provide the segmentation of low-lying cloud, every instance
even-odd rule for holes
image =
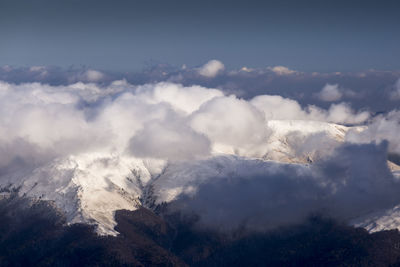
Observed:
[[[389,152],[400,154],[400,138],[399,134],[400,130],[400,111],[394,110],[385,115],[379,115],[374,117],[366,129],[362,131],[358,131],[352,130],[347,135],[347,141],[355,143],[372,143],[370,142],[379,143],[385,141],[389,141]]]
[[[303,109],[297,101],[281,97],[277,95],[273,96],[269,95],[263,95],[253,98],[250,102],[264,112],[267,119],[303,120],[322,121],[344,124],[359,124],[365,122],[370,116],[369,112],[366,111],[356,112],[346,103],[332,104],[327,111],[311,104]]]
[[[210,144],[214,151],[249,156],[261,156],[266,150],[265,146],[270,133],[266,121],[272,119],[325,121],[339,123],[363,123],[370,115],[365,112],[355,112],[346,104],[334,104],[327,111],[312,105],[303,109],[296,101],[277,96],[259,96],[249,101],[224,94],[221,90],[195,86],[185,87],[179,84],[167,83],[148,84],[141,86],[134,86],[124,81],[116,81],[104,87],[91,83],[78,83],[66,86],[51,86],[38,83],[16,84],[0,82],[1,119],[0,124],[3,133],[0,137],[1,143],[9,145],[18,140],[23,140],[42,151],[48,150],[61,155],[83,151],[88,149],[103,150],[131,151],[135,155],[168,158],[169,153],[154,151],[154,156],[149,152],[153,150],[150,146],[157,139],[161,142],[159,150],[175,147],[177,142],[182,141],[187,152],[181,151],[182,155],[193,154],[206,155]],[[201,150],[199,144],[205,144]],[[168,138],[163,134],[170,133]]]
[[[151,185],[160,203],[173,201],[173,206],[185,212],[193,212],[199,215],[202,225],[233,228],[245,225],[253,229],[265,229],[300,221],[311,213],[324,212],[336,218],[346,220],[398,204],[400,188],[386,165],[387,146],[390,153],[400,153],[399,124],[399,111],[394,111],[376,116],[364,109],[355,109],[350,102],[338,102],[347,96],[338,85],[329,85],[320,92],[325,98],[323,107],[275,94],[261,94],[244,99],[220,88],[163,81],[140,84],[133,84],[123,79],[106,82],[110,75],[93,70],[85,70],[75,77],[73,83],[53,85],[39,82],[0,82],[0,182],[5,184],[30,174],[37,176],[57,173],[52,177],[41,177],[49,183],[68,185],[67,179],[77,168],[71,159],[54,172],[34,171],[43,166],[57,166],[57,160],[84,155],[94,155],[89,164],[107,161],[107,154],[115,161],[113,166],[132,166],[125,162],[133,161],[147,170],[145,182],[155,182]],[[207,81],[228,76],[220,62],[210,62],[190,75],[204,76]],[[105,190],[116,187],[112,180],[114,176],[104,170]],[[47,68],[31,68],[29,72],[46,75]],[[104,210],[122,206],[111,202]],[[63,197],[62,193],[55,191],[51,196]],[[150,170],[152,160],[160,164]],[[134,188],[133,192],[139,192],[141,185]],[[253,75],[251,70],[242,75]],[[122,177],[121,187],[127,182]]]
[[[285,225],[300,223],[311,214],[323,214],[342,221],[346,221],[385,208],[393,206],[400,201],[400,183],[393,177],[386,164],[386,154],[387,144],[377,145],[344,145],[337,148],[332,155],[310,166],[274,163],[274,162],[249,161],[244,159],[222,159],[214,161],[218,164],[219,172],[213,171],[214,175],[204,182],[202,172],[208,169],[192,165],[191,181],[181,184],[183,193],[171,204],[171,211],[182,211],[187,215],[195,214],[199,216],[199,226],[230,230],[242,227],[252,230],[262,231]],[[185,176],[177,170],[175,176]],[[204,163],[205,167],[213,163]],[[197,190],[189,190],[191,186]],[[169,174],[165,173],[166,180]]]

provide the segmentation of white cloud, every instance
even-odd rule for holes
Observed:
[[[191,126],[197,131],[209,137],[212,141],[214,145],[214,149],[219,152],[251,156],[260,156],[265,149],[265,145],[268,138],[269,132],[266,125],[264,114],[246,101],[238,99],[234,96],[222,97],[215,98],[203,104],[191,117]]]
[[[216,60],[211,60],[198,69],[198,73],[203,76],[207,77],[212,78],[218,75],[219,73],[225,69],[225,68],[224,64],[220,61]]]
[[[298,102],[294,100],[281,97],[277,95],[263,95],[252,98],[249,102],[260,110],[264,112],[266,119],[290,120],[301,119],[307,119],[308,114],[302,108]]]
[[[293,120],[306,120],[321,121],[345,124],[357,124],[365,122],[370,116],[369,112],[365,111],[356,113],[347,103],[332,104],[328,111],[311,105],[303,109],[297,101],[281,97],[282,96],[261,95],[254,98],[249,102],[260,110],[264,112],[266,119]]]
[[[255,71],[251,68],[249,68],[245,66],[241,68],[240,71],[245,72],[250,72]]]
[[[1,82],[0,87],[0,128],[4,134],[0,134],[0,142],[11,144],[21,139],[39,150],[50,150],[57,154],[63,155],[71,153],[78,153],[86,149],[113,150],[123,153],[132,141],[138,147],[136,140],[148,140],[148,144],[140,149],[146,157],[151,157],[152,150],[155,157],[179,158],[171,147],[179,147],[174,138],[178,138],[190,153],[204,155],[208,153],[207,142],[211,145],[211,152],[220,152],[248,156],[262,157],[268,149],[267,144],[270,132],[266,121],[271,119],[324,121],[351,124],[361,123],[370,117],[367,112],[356,113],[346,103],[332,105],[328,111],[312,106],[303,109],[296,101],[276,96],[260,96],[248,101],[231,96],[227,97],[219,90],[196,86],[185,87],[179,84],[167,83],[149,84],[141,86],[133,86],[124,81],[116,81],[104,88],[92,83],[78,83],[67,86],[54,86],[32,83],[17,85]],[[157,136],[160,138],[159,151],[155,151]],[[163,132],[170,133],[163,137]],[[203,145],[196,146],[196,142]],[[167,135],[170,141],[166,140]]]
[[[339,85],[337,84],[326,84],[318,94],[319,97],[322,101],[331,102],[337,101],[341,99],[343,95],[343,94],[339,89]]]
[[[293,70],[290,69],[284,66],[275,66],[273,67],[269,67],[269,69],[273,72],[278,75],[289,75],[298,73],[297,71]]]
[[[145,123],[144,128],[135,134],[130,141],[129,151],[135,156],[141,158],[145,157],[176,160],[190,160],[209,155],[210,151],[210,140],[205,136],[196,132],[185,122],[183,118],[178,118],[171,116],[161,121],[159,120],[155,120]]]
[[[185,87],[179,84],[169,83],[163,83],[152,84],[148,84],[143,86],[139,86],[136,93],[148,103],[153,104],[164,103],[162,102],[168,103],[173,107],[190,114],[191,113],[196,110],[204,103],[210,100],[215,97],[222,96],[223,94],[220,90],[207,88],[199,86],[193,85],[195,86]]]
[[[265,162],[267,152],[282,147],[273,147],[270,142],[273,129],[269,125],[268,120],[295,120],[318,121],[352,124],[362,123],[369,118],[369,112],[356,112],[346,103],[333,104],[326,110],[313,106],[302,107],[297,101],[278,96],[262,95],[249,100],[241,99],[233,95],[226,97],[222,91],[199,86],[187,86],[171,83],[158,83],[135,86],[123,80],[101,86],[97,84],[80,82],[65,86],[54,86],[36,83],[15,84],[0,82],[0,179],[19,179],[16,170],[34,174],[43,184],[35,193],[53,183],[59,188],[69,185],[69,179],[80,177],[79,182],[94,189],[84,193],[87,201],[102,200],[109,195],[110,184],[116,184],[121,188],[127,188],[126,174],[132,166],[145,166],[147,179],[154,174],[160,174],[164,163],[168,161],[168,172],[158,182],[164,181],[158,192],[160,198],[170,192],[195,192],[199,189],[199,195],[223,202],[223,196],[238,207],[221,207],[227,211],[226,219],[238,223],[250,213],[253,226],[263,221],[252,221],[261,214],[276,214],[270,224],[277,224],[287,219],[293,221],[313,211],[321,203],[335,213],[345,217],[353,212],[360,213],[368,206],[378,207],[388,204],[381,193],[392,186],[391,177],[384,167],[383,148],[363,146],[331,154],[337,145],[332,138],[318,132],[311,136],[282,135],[281,142],[293,147],[294,153],[320,155],[322,162],[312,167]],[[398,113],[393,113],[384,122],[375,121],[365,133],[365,141],[389,139],[389,149],[397,151]],[[203,192],[197,182],[210,180],[216,177],[222,178],[215,191]],[[120,206],[121,194],[104,208],[109,214]],[[254,204],[244,217],[238,212],[241,201],[245,208]],[[300,130],[310,126],[325,127],[327,124],[300,123]],[[210,215],[214,216],[220,206],[210,207]],[[374,193],[373,188],[377,188],[378,202],[372,203]],[[52,194],[59,199],[66,196],[53,190]],[[190,164],[185,166],[180,177],[179,164]],[[54,171],[32,171],[40,167]],[[208,199],[199,201],[208,208]],[[196,164],[204,168],[199,170],[195,169]],[[111,172],[107,164],[116,168]],[[124,201],[124,209],[129,203]],[[283,210],[281,218],[278,210]],[[112,224],[104,226],[112,229]],[[303,206],[297,211],[299,203]],[[217,159],[221,152],[224,156]],[[237,195],[246,197],[232,198]]]
[[[400,111],[396,110],[390,112],[386,115],[381,115],[374,118],[367,128],[362,131],[358,131],[354,130],[349,132],[346,137],[348,142],[361,143],[369,143],[374,142],[379,143],[385,140],[389,142],[389,152],[400,154]]]
[[[313,115],[317,116],[316,112],[320,112],[325,116],[324,120],[333,122],[341,124],[360,124],[364,122],[370,118],[370,113],[366,111],[362,111],[357,113],[351,108],[349,104],[344,103],[341,103],[337,104],[332,104],[327,112],[323,112],[315,110]]]

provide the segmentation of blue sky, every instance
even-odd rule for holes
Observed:
[[[262,67],[280,65],[303,71],[354,71],[370,69],[400,70],[400,15],[400,4],[395,1],[297,1],[293,0],[269,1],[237,1],[129,0],[55,0],[38,0],[34,1],[20,0],[5,0],[0,2],[0,65],[27,66],[39,65],[72,66],[87,66],[104,70],[123,71],[139,70],[154,64],[165,63],[177,66],[184,64],[198,66],[214,58],[223,61],[227,68],[252,67]]]

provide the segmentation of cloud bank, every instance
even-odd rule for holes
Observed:
[[[187,215],[195,214],[199,215],[199,226],[229,230],[246,227],[252,230],[263,231],[286,225],[300,223],[311,214],[322,214],[330,216],[338,220],[346,221],[383,208],[392,206],[400,200],[399,192],[400,184],[391,174],[386,163],[386,143],[378,146],[372,145],[344,145],[337,148],[332,155],[310,167],[288,164],[284,165],[271,162],[254,162],[242,159],[221,159],[217,162],[221,171],[215,173],[205,183],[202,172],[208,169],[192,165],[192,180],[184,185],[183,193],[171,204],[171,209],[182,211]],[[184,175],[184,168],[175,172],[175,176]],[[195,192],[189,188],[197,188]]]
[[[73,83],[50,84],[38,82],[0,82],[0,181],[3,186],[17,181],[29,192],[37,196],[51,191],[50,197],[60,202],[65,195],[82,197],[81,201],[74,202],[73,207],[83,203],[91,209],[82,217],[97,220],[112,214],[115,209],[131,207],[131,199],[157,197],[157,203],[173,201],[173,206],[187,213],[193,212],[199,215],[201,223],[209,226],[233,228],[246,225],[253,229],[268,229],[284,224],[299,222],[311,213],[324,212],[338,219],[346,220],[397,204],[400,190],[397,181],[388,169],[386,162],[387,153],[400,153],[399,124],[399,112],[395,110],[375,116],[367,110],[354,108],[349,102],[338,102],[348,96],[338,85],[327,84],[320,92],[324,105],[304,104],[300,100],[276,94],[261,94],[247,98],[238,96],[222,88],[176,82],[180,73],[175,73],[175,82],[169,81],[133,84],[124,79],[108,81],[111,75],[90,69],[68,76]],[[204,67],[207,82],[228,77],[221,64],[208,62]],[[49,68],[34,67],[27,72],[49,78]],[[106,203],[88,201],[113,198],[116,191],[119,195]],[[195,70],[185,70],[186,75],[203,76]],[[103,229],[113,229],[112,221],[107,220]],[[80,182],[73,190],[65,189],[76,181]],[[241,75],[254,75],[250,69]],[[103,207],[101,211],[95,210],[99,205]]]
[[[357,113],[346,104],[334,104],[327,110],[311,106],[304,109],[296,101],[278,96],[259,96],[249,101],[225,94],[221,90],[195,86],[185,87],[179,84],[167,83],[148,84],[141,86],[135,86],[123,81],[116,81],[104,87],[91,83],[77,83],[66,86],[53,86],[37,83],[17,84],[0,82],[0,98],[2,118],[0,124],[3,133],[0,137],[2,146],[9,146],[13,143],[24,141],[41,153],[47,150],[60,155],[65,155],[90,149],[128,151],[135,155],[160,158],[170,158],[168,153],[152,151],[150,146],[159,142],[160,150],[173,150],[167,148],[177,147],[177,142],[182,142],[183,155],[205,155],[212,151],[251,156],[261,156],[267,149],[265,145],[271,132],[266,122],[271,119],[298,120],[310,120],[340,123],[363,123],[370,115],[365,112]]]

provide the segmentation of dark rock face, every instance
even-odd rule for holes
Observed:
[[[396,230],[370,234],[363,229],[348,226],[320,217],[313,217],[303,224],[266,233],[248,233],[243,228],[229,234],[223,234],[195,227],[196,217],[189,218],[174,214],[157,214],[144,208],[133,211],[116,211],[117,229],[121,234],[116,237],[100,237],[95,234],[92,226],[77,224],[65,227],[65,220],[48,201],[34,201],[12,194],[8,197],[0,199],[0,266],[388,266],[400,264],[400,233]]]

